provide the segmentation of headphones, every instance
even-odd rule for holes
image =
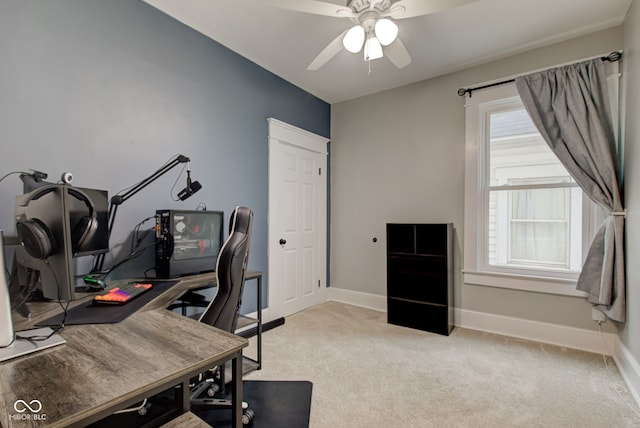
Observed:
[[[45,260],[58,250],[58,243],[48,227],[43,221],[37,218],[24,219],[17,222],[16,227],[19,239],[29,255],[37,259]],[[83,192],[75,188],[65,186],[68,193],[85,204],[88,209],[88,215],[82,216],[71,229],[71,235],[72,251],[74,254],[83,251],[91,241],[96,232],[98,224],[95,208],[90,198]],[[32,192],[22,206],[26,207],[30,202],[38,199],[62,187],[58,185],[52,185],[50,186],[45,186]]]

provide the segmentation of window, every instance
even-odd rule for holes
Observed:
[[[486,265],[497,268],[510,268],[565,271],[577,273],[581,267],[582,235],[581,215],[583,195],[569,174],[552,152],[535,127],[519,99],[513,98],[493,104],[490,108],[479,107],[488,122],[487,131],[481,137],[485,155],[484,176],[480,182],[484,189],[486,213]]]
[[[600,209],[584,194],[542,138],[527,113],[513,84],[477,93],[467,99],[466,171],[465,206],[465,244],[464,279],[465,283],[577,295],[574,286],[591,239],[599,222]]]

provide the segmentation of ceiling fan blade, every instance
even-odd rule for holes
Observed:
[[[402,68],[406,66],[412,62],[411,58],[407,50],[404,45],[398,37],[394,42],[384,48],[384,53],[387,58],[398,68]]]
[[[478,0],[400,0],[392,4],[390,11],[386,15],[396,19],[402,19],[435,13],[440,11],[457,7],[477,1]]]
[[[315,0],[264,0],[265,3],[274,7],[300,12],[335,17],[354,17],[356,16],[350,8],[327,2]]]
[[[306,69],[314,71],[322,67],[326,63],[342,50],[343,46],[342,41],[344,37],[348,30],[345,30],[326,46],[311,63]]]

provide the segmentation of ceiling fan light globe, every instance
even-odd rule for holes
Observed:
[[[375,33],[376,37],[383,46],[387,46],[394,42],[398,35],[398,26],[391,20],[386,18],[382,18],[377,21],[375,25]]]
[[[380,43],[377,38],[372,35],[367,38],[364,49],[364,60],[369,61],[381,58],[383,57],[382,45]]]
[[[345,35],[343,39],[343,45],[347,51],[353,53],[357,53],[361,50],[365,40],[365,32],[363,27],[359,25],[356,25],[349,30]]]

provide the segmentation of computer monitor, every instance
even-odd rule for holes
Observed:
[[[25,288],[40,290],[44,298],[55,300],[71,300],[75,298],[74,257],[99,254],[108,251],[108,196],[105,190],[79,188],[60,184],[46,184],[16,198],[15,214],[17,231],[21,244],[15,251],[15,264],[11,280],[11,288],[14,296],[18,287],[23,293]]]

